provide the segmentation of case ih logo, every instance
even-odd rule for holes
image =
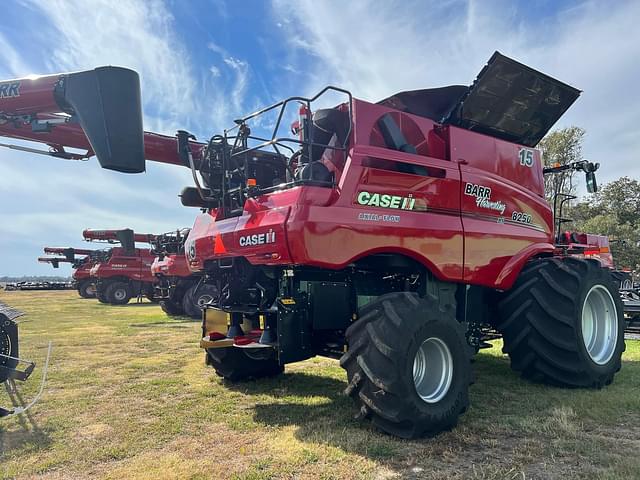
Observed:
[[[0,83],[0,98],[7,98],[16,97],[20,96],[19,87],[20,89],[20,82],[10,82],[8,83]]]
[[[239,240],[240,247],[250,246],[254,246],[266,244],[275,243],[276,235],[274,231],[270,230],[266,233],[256,234],[253,235],[241,236]]]
[[[372,193],[365,191],[358,192],[357,203],[361,205],[407,210],[413,210],[415,203],[415,198],[411,197],[406,197],[386,194]]]

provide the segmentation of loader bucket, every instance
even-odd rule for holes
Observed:
[[[145,163],[140,85],[138,73],[129,69],[109,66],[87,71],[68,74],[62,78],[56,93],[58,103],[69,113],[76,116],[100,164],[104,168],[126,173],[140,173],[145,171]]]

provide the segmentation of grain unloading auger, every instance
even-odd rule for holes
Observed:
[[[85,160],[95,155],[103,168],[126,173],[139,173],[145,171],[145,159],[179,165],[183,164],[178,155],[176,138],[143,131],[139,78],[137,73],[125,68],[108,66],[86,71],[40,76],[32,76],[0,82],[0,137],[36,142],[48,145],[49,149],[45,150],[21,144],[0,143],[2,147],[69,160]],[[201,148],[201,144],[194,144],[195,149]]]

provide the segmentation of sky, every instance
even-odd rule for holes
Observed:
[[[626,175],[640,179],[640,89],[636,86],[640,75],[640,1],[601,2],[544,0],[510,1],[442,0],[361,1],[275,0],[271,1],[179,0],[4,0],[0,22],[0,79],[91,69],[105,64],[134,68],[141,76],[145,129],[171,135],[178,129],[187,129],[203,140],[231,125],[234,118],[289,96],[313,94],[329,83],[346,88],[359,98],[376,102],[398,91],[470,83],[495,50],[581,89],[584,93],[555,127],[577,125],[587,130],[583,153],[588,160],[600,162],[600,184]],[[87,247],[80,234],[84,228],[130,228],[143,233],[161,232],[191,225],[198,211],[181,206],[177,196],[182,187],[192,184],[188,169],[148,162],[145,175],[125,175],[100,169],[95,159],[85,162],[72,162],[0,148],[0,275],[46,275],[54,273],[51,266],[35,262],[45,245]],[[66,276],[71,270],[63,267],[55,271]]]

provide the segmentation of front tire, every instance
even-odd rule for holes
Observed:
[[[108,302],[113,305],[124,305],[128,303],[132,296],[131,286],[127,283],[119,281],[115,281],[106,289],[105,296]]]
[[[349,349],[340,360],[341,366],[346,369],[349,384],[344,393],[352,397],[360,408],[360,417],[369,418],[375,426],[387,433],[404,438],[431,436],[454,427],[459,417],[469,406],[468,387],[471,382],[471,349],[466,342],[464,325],[457,321],[455,314],[455,286],[433,281],[429,292],[423,299],[414,293],[399,292],[382,295],[362,308],[359,319],[347,329],[346,336]]]
[[[533,260],[526,265],[511,290],[505,293],[499,304],[499,321],[497,328],[503,334],[504,343],[503,352],[510,356],[512,368],[525,378],[555,385],[569,387],[601,388],[611,383],[616,372],[620,370],[622,353],[625,349],[623,308],[617,288],[608,270],[600,266],[597,261],[566,257]]]
[[[165,299],[160,301],[160,306],[163,312],[170,316],[178,315],[182,315],[184,312],[181,305],[169,299]]]
[[[97,294],[95,283],[90,280],[84,280],[79,283],[77,288],[79,295],[83,298],[96,298]]]

